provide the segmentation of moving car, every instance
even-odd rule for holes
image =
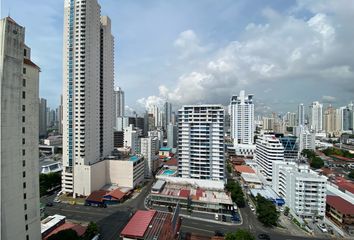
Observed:
[[[321,224],[319,224],[317,225],[320,230],[325,233],[329,232],[328,231],[325,224],[323,223]]]
[[[215,220],[219,220],[219,216],[216,212],[215,216]]]

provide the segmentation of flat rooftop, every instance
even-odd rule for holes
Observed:
[[[166,183],[165,187],[162,190],[159,194],[159,195],[163,195],[176,197],[181,198],[186,198],[191,197],[194,201],[198,201],[210,203],[217,203],[228,204],[232,205],[233,203],[230,195],[223,191],[209,190],[201,188],[198,188],[191,185],[183,185],[171,183]]]

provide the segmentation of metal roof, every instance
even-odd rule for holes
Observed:
[[[139,237],[139,238],[143,237],[150,224],[151,221],[156,213],[156,211],[154,210],[150,211],[138,210],[133,216],[128,223],[124,228],[121,233],[121,236],[132,237]]]

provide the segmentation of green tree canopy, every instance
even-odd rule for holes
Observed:
[[[316,156],[317,157],[312,158],[310,164],[311,167],[317,169],[322,168],[324,166],[324,162],[321,158]]]
[[[70,229],[65,229],[67,230],[63,230],[55,234],[54,234],[47,239],[50,240],[65,240],[63,239],[72,240],[80,240],[80,238],[74,230]]]
[[[354,179],[354,169],[352,169],[349,174],[348,176],[350,179]]]
[[[90,240],[96,235],[99,233],[99,228],[97,224],[93,222],[90,222],[85,232],[84,237],[83,239],[86,240]]]
[[[227,233],[225,237],[225,240],[255,240],[255,237],[248,231],[244,229],[240,229],[233,233]]]
[[[61,184],[61,173],[59,172],[55,173],[43,174],[40,174],[39,178],[40,184],[40,195],[42,196],[46,194],[48,190],[57,186]]]
[[[256,198],[257,207],[256,205],[257,216],[258,220],[266,226],[268,227],[275,226],[277,225],[278,217],[279,219],[279,214],[276,210],[276,208],[274,204],[270,201],[258,194]]]
[[[244,196],[241,185],[236,181],[232,179],[228,179],[227,183],[225,186],[226,190],[230,192],[231,193],[231,197],[233,201],[234,202],[240,207],[244,207],[245,205],[245,201]]]

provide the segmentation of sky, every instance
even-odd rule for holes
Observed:
[[[260,114],[294,111],[299,103],[309,105],[313,101],[320,101],[326,105],[343,106],[354,100],[354,1],[348,0],[225,0],[99,0],[102,15],[108,15],[112,21],[112,32],[115,38],[115,86],[120,86],[125,92],[127,113],[133,110],[140,111],[153,105],[160,105],[166,100],[172,102],[175,109],[184,104],[214,103],[227,105],[232,95],[236,95],[243,89],[248,93],[254,94],[256,111]],[[3,0],[2,16],[9,15],[26,28],[26,42],[32,49],[32,58],[41,67],[40,86],[40,96],[46,98],[50,107],[57,108],[62,88],[62,64],[63,0]]]

